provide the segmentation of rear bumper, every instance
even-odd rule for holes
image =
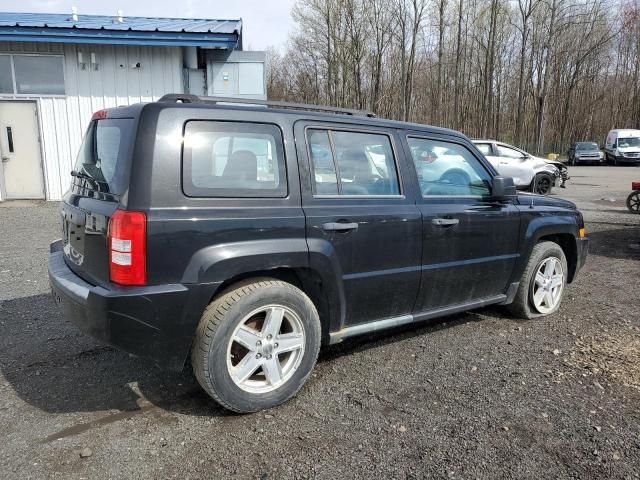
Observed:
[[[64,311],[65,317],[73,323],[82,331],[105,343],[132,354],[150,359],[163,368],[181,370],[189,352],[197,323],[207,301],[199,288],[190,288],[181,284],[143,287],[116,287],[112,289],[91,285],[75,274],[66,264],[59,241],[51,244],[48,269],[51,288],[54,299]]]

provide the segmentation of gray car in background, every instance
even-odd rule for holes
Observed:
[[[596,142],[586,141],[580,141],[572,144],[568,152],[568,163],[571,165],[577,165],[581,163],[602,164],[604,163],[604,154],[600,149]]]

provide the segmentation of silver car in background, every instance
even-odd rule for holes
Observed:
[[[516,188],[544,195],[550,194],[554,186],[564,188],[566,180],[569,179],[567,168],[563,163],[534,156],[520,149],[508,144],[488,139],[474,139],[473,142],[481,152],[498,171],[503,176],[513,177]]]

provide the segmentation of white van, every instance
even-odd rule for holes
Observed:
[[[607,135],[604,149],[607,162],[617,165],[624,163],[633,164],[640,164],[640,130],[622,129],[613,129]]]

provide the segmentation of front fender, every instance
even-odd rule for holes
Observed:
[[[577,250],[577,239],[579,236],[579,229],[582,227],[579,212],[571,209],[558,209],[557,207],[535,206],[533,209],[525,206],[517,206],[521,212],[521,235],[522,241],[521,250],[523,254],[520,258],[514,270],[514,276],[513,281],[519,281],[525,269],[534,246],[544,237],[559,235],[570,235]]]

